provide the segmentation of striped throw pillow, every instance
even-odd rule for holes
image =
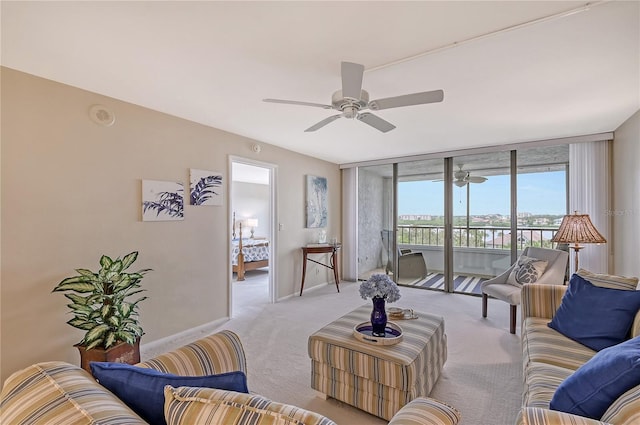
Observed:
[[[628,277],[604,274],[599,274],[593,273],[584,269],[580,269],[575,273],[592,283],[593,285],[607,288],[623,290],[637,290],[639,279],[636,277]]]
[[[184,387],[174,388],[170,386],[166,386],[164,391],[165,395],[165,418],[168,425],[213,425],[222,424],[245,425],[336,425],[333,421],[316,413],[293,406],[274,402],[261,396],[206,388]]]

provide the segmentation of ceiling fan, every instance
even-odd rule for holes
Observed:
[[[461,188],[469,183],[481,183],[485,182],[488,178],[481,176],[471,176],[470,172],[463,170],[464,164],[458,164],[459,169],[453,173],[454,178],[452,183]],[[443,181],[442,179],[433,181]]]
[[[469,182],[474,183],[481,183],[485,182],[488,178],[481,176],[471,176],[469,171],[463,170],[463,164],[459,164],[459,170],[454,172],[454,179],[453,183],[458,187],[462,187],[469,183]]]
[[[369,112],[361,112],[368,109],[374,111],[416,105],[441,102],[444,96],[443,90],[428,91],[374,100],[369,101],[369,93],[362,89],[364,65],[348,62],[341,62],[342,89],[333,93],[331,105],[278,99],[262,99],[266,102],[318,107],[325,109],[334,109],[342,113],[326,118],[305,130],[305,132],[313,132],[342,117],[361,121],[384,133],[396,128],[393,124]]]

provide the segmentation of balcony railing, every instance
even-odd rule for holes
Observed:
[[[465,247],[507,250],[511,248],[511,241],[510,228],[504,227],[479,227],[453,226],[453,233],[454,247]],[[431,225],[399,225],[397,231],[398,244],[444,246],[444,227]],[[546,227],[518,227],[517,236],[518,249],[522,249],[527,246],[536,246],[548,248],[553,248],[551,240],[558,229]]]

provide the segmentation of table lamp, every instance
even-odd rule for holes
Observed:
[[[258,220],[254,218],[251,218],[246,220],[246,225],[251,228],[250,233],[251,234],[250,237],[252,240],[254,237],[255,226],[256,228],[258,225]]]
[[[552,242],[572,244],[568,246],[575,251],[575,268],[574,272],[578,270],[578,266],[579,262],[578,258],[579,250],[584,247],[579,244],[592,243],[599,244],[608,242],[603,236],[595,227],[591,221],[588,214],[579,214],[576,210],[573,214],[565,215],[557,232],[551,240]]]

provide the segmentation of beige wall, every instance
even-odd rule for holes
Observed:
[[[294,294],[299,288],[301,264],[300,246],[314,239],[317,231],[304,228],[305,174],[327,176],[329,188],[329,234],[340,235],[340,171],[336,165],[262,143],[262,153],[256,154],[250,150],[253,140],[2,67],[1,237],[2,251],[1,288],[1,380],[17,369],[38,361],[61,360],[77,363],[80,359],[72,345],[80,340],[82,332],[64,323],[70,318],[63,294],[51,294],[52,287],[80,267],[96,270],[101,253],[117,256],[136,250],[141,253],[133,268],[153,268],[143,281],[149,298],[141,306],[141,323],[146,333],[143,344],[228,317],[228,294],[230,222],[228,208],[230,184],[226,180],[224,207],[193,207],[185,204],[185,220],[177,222],[141,222],[141,179],[150,179],[182,182],[188,187],[190,168],[220,171],[227,178],[229,154],[277,165],[277,182],[286,182],[286,190],[278,190],[278,221],[285,226],[278,234],[277,266],[279,271],[277,293],[279,298]],[[112,127],[101,127],[88,119],[88,108],[97,102],[115,111],[116,121]],[[323,271],[310,274],[305,286],[309,288],[329,281],[330,275]]]
[[[613,146],[613,183],[614,187],[613,200],[613,245],[614,273],[622,275],[640,277],[640,139],[640,110],[633,115],[615,131]]]

